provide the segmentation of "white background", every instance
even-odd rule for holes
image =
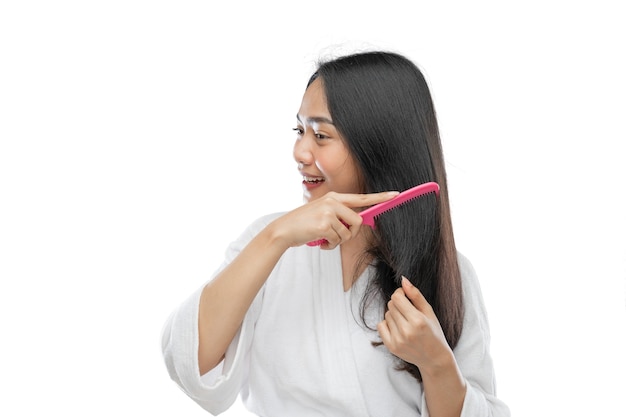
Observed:
[[[424,70],[434,94],[446,155],[457,244],[477,268],[490,316],[499,394],[517,416],[624,415],[626,331],[625,110],[625,16],[617,1],[434,2],[358,1],[278,2],[123,1],[5,1],[0,7],[0,415],[207,416],[169,380],[160,353],[160,331],[169,313],[207,278],[220,261],[224,248],[253,219],[265,213],[293,208],[301,203],[301,185],[291,155],[295,114],[315,60],[325,54],[379,46],[406,54]],[[244,415],[239,405],[225,415]]]

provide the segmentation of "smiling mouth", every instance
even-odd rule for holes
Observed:
[[[315,184],[324,182],[325,180],[324,178],[316,177],[310,177],[304,176],[304,182],[311,184]]]

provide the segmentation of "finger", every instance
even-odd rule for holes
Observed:
[[[353,227],[357,227],[358,228],[361,224],[363,220],[360,215],[351,208],[341,204],[336,209],[336,215],[343,225],[349,229]]]
[[[308,204],[309,207],[315,207],[316,212],[315,216],[319,219],[318,224],[321,228],[329,227],[337,221],[342,221],[348,228],[354,224],[360,224],[362,221],[361,217],[350,207],[342,200],[351,198],[348,196],[357,196],[359,195],[342,194],[331,192],[329,192],[325,197],[314,202]]]
[[[389,330],[390,336],[396,335],[400,334],[401,324],[403,319],[399,313],[395,309],[391,308],[386,312],[384,317],[387,327]]]
[[[384,320],[377,325],[377,329],[383,343],[386,345],[391,341],[391,335],[390,330],[386,321]]]
[[[412,322],[420,318],[422,314],[412,303],[407,297],[403,288],[398,288],[392,295],[390,301],[388,305],[389,310],[393,311],[395,314],[396,321],[400,323],[400,318],[406,322]]]
[[[340,242],[343,242],[348,240],[352,238],[353,234],[352,227],[348,224],[342,220],[332,225],[334,226],[333,227],[333,231],[336,233],[340,240]]]
[[[338,241],[333,243],[339,244],[349,240],[358,235],[363,220],[361,216],[350,208],[340,204],[336,209],[335,219],[330,226],[330,235],[336,234]]]
[[[343,226],[341,218],[353,216],[360,217],[351,209],[345,206],[328,194],[323,200],[319,200],[305,205],[300,208],[304,213],[310,212],[312,217],[305,223],[311,226],[311,232],[314,233],[315,241],[319,242],[325,239],[333,245],[337,244],[341,238],[335,236],[344,232],[342,229],[346,229],[347,225]]]
[[[351,231],[346,224],[340,221],[336,221],[338,222],[332,224],[329,233],[326,235],[327,237],[323,239],[321,247],[323,249],[333,249],[345,241],[351,239],[352,235]]]
[[[347,194],[332,192],[327,193],[325,197],[309,204],[314,204],[319,207],[324,207],[324,210],[317,216],[319,217],[317,237],[309,242],[311,246],[318,244],[324,249],[332,249],[343,242],[348,240],[358,235],[363,220],[353,208],[373,205],[385,201],[399,194],[393,190],[392,192],[387,192],[367,194]]]
[[[425,313],[432,311],[432,307],[427,301],[419,289],[412,284],[406,277],[402,276],[402,289],[406,295],[406,296],[417,309],[422,312]]]
[[[381,203],[397,196],[400,193],[397,191],[389,191],[385,192],[364,194],[338,194],[334,197],[346,206],[355,208],[368,207],[375,204]]]

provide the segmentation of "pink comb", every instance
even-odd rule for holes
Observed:
[[[374,205],[364,210],[359,213],[363,220],[363,223],[375,229],[375,218],[385,212],[397,207],[402,204],[429,193],[433,192],[438,196],[440,187],[436,182],[429,182],[414,187],[404,191],[388,201]],[[307,243],[308,246],[317,246],[327,242],[326,239],[321,239]]]

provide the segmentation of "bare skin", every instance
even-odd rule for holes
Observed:
[[[359,235],[362,218],[351,208],[365,207],[388,200],[397,194],[397,192],[372,194],[346,194],[330,193],[326,196],[304,205],[275,220],[257,235],[228,266],[204,288],[201,296],[199,310],[199,345],[198,358],[201,374],[205,373],[216,366],[223,358],[226,350],[242,322],[247,310],[279,259],[288,248],[302,245],[322,237],[328,240],[321,249],[332,249],[343,242],[347,242]],[[351,225],[349,229],[343,224],[340,219]]]
[[[360,234],[354,239],[341,244],[341,255],[343,279],[343,287],[344,291],[348,291],[354,283],[355,279],[361,275],[367,267],[367,263],[362,261],[362,255],[364,250],[366,234],[371,232],[365,228],[365,230],[362,229]]]

